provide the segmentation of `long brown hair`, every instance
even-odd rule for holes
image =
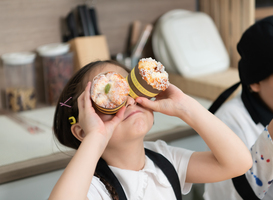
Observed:
[[[90,63],[85,66],[76,72],[70,79],[63,90],[59,98],[56,108],[54,116],[53,127],[54,134],[60,143],[66,146],[77,150],[81,142],[76,138],[74,136],[71,131],[71,125],[69,121],[69,117],[73,116],[77,120],[79,112],[78,107],[77,100],[80,95],[84,90],[87,83],[86,82],[85,78],[94,68],[102,66],[106,64],[113,64],[120,67],[124,68],[125,70],[129,72],[129,70],[118,62],[110,60],[106,60],[104,61],[98,61]],[[105,185],[114,200],[118,200],[118,195],[113,187],[103,179],[96,174],[94,176],[98,176]],[[64,103],[64,102],[69,99],[66,104],[72,107],[61,106],[60,103]]]

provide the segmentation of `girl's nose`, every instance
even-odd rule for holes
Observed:
[[[135,99],[131,98],[133,97],[128,96],[127,101],[125,107],[126,105],[126,108],[133,105],[136,105],[136,103]]]

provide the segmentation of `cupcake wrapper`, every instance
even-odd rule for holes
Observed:
[[[104,108],[98,105],[93,101],[92,100],[94,107],[96,107],[101,113],[106,114],[113,114],[117,113],[119,109],[120,109],[125,105],[127,101],[124,101],[122,104],[115,108]]]
[[[161,90],[159,90],[155,89],[146,82],[142,77],[139,72],[138,65],[136,65],[131,71],[129,75],[126,78],[127,81],[129,85],[130,89],[129,95],[133,98],[135,99],[138,97],[142,97],[151,98],[155,96],[161,92]]]

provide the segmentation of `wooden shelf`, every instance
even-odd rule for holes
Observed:
[[[1,184],[12,181],[33,176],[52,171],[65,168],[73,156],[75,152],[74,151],[64,152],[57,153],[50,155],[19,162],[2,166],[0,166],[0,184]]]

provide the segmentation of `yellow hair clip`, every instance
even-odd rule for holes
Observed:
[[[72,125],[76,123],[76,121],[75,117],[71,116],[72,117],[69,117],[70,124]]]

